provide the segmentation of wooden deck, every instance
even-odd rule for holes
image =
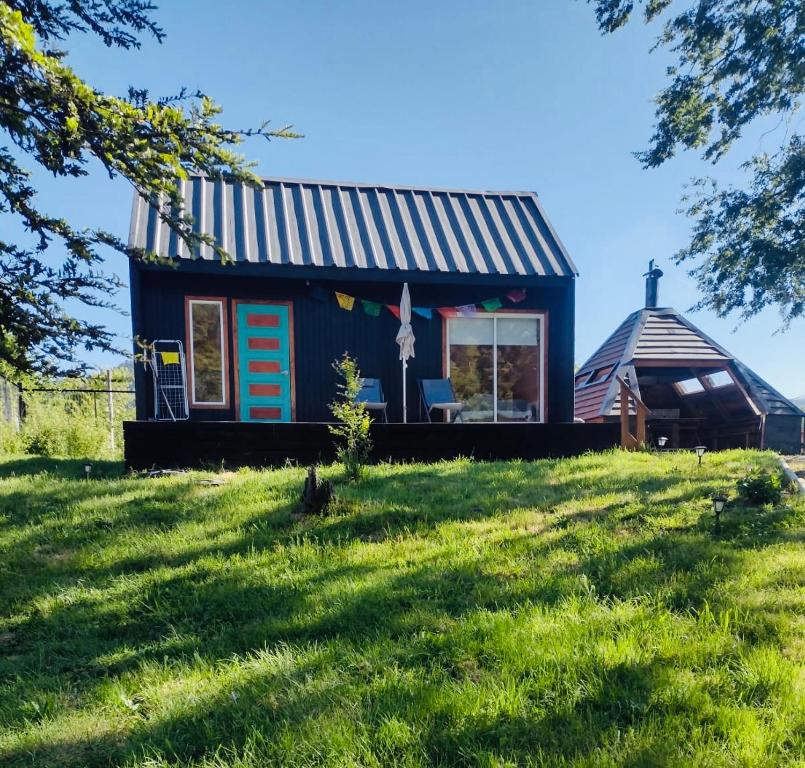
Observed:
[[[258,466],[280,466],[289,461],[305,465],[334,460],[333,442],[325,423],[249,423],[228,421],[208,422],[188,421],[176,422],[133,421],[124,423],[125,462],[128,469],[215,467]],[[531,459],[574,456],[589,451],[603,450],[619,445],[621,428],[618,423],[579,424],[573,423],[544,424],[526,423],[486,424],[400,423],[372,423],[373,460],[410,461],[431,461],[467,456],[480,460]]]

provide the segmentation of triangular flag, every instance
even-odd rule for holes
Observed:
[[[506,298],[510,300],[513,303],[518,303],[522,301],[526,298],[526,294],[525,290],[519,289],[514,289],[506,294]]]
[[[381,308],[380,304],[369,300],[361,299],[361,301],[365,314],[375,317],[379,316]]]
[[[428,319],[432,319],[432,311],[430,308],[414,307],[412,308],[412,312],[424,318]]]
[[[492,298],[482,301],[481,304],[486,312],[492,312],[501,308],[503,304],[499,298]]]
[[[355,297],[345,294],[338,292],[334,292],[340,308],[349,311],[353,309],[355,301]]]
[[[455,308],[461,316],[471,316],[477,314],[477,308],[475,304],[470,304],[466,305],[462,305]]]
[[[315,300],[321,302],[326,302],[328,298],[328,292],[324,289],[319,286],[313,286],[311,290],[311,297]]]
[[[449,307],[440,307],[436,310],[442,317],[447,318],[452,317],[455,313],[455,308]]]
[[[399,321],[400,317],[400,310],[399,306],[395,305],[388,305],[387,303],[386,307]]]

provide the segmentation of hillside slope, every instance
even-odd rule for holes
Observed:
[[[336,513],[323,519],[302,519],[295,511],[303,470],[245,471],[217,477],[201,473],[161,479],[122,478],[116,465],[94,465],[108,479],[80,480],[81,463],[23,459],[0,464],[0,758],[2,766],[151,766],[476,765],[789,766],[803,759],[804,503],[790,498],[778,509],[749,510],[732,503],[715,531],[709,497],[754,465],[775,466],[769,454],[735,451],[706,455],[701,470],[689,454],[611,453],[561,461],[487,464],[459,461],[440,464],[374,467],[358,487],[340,488]]]

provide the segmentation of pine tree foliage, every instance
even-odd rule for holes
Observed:
[[[85,176],[90,159],[98,160],[110,177],[125,177],[137,192],[155,204],[163,221],[192,249],[206,241],[225,260],[227,255],[206,236],[193,233],[191,218],[179,207],[179,183],[191,170],[258,184],[247,162],[232,149],[246,136],[293,137],[291,129],[271,130],[266,123],[257,129],[237,130],[225,128],[216,121],[221,109],[205,94],[182,91],[171,97],[153,100],[146,90],[131,88],[125,97],[107,95],[80,78],[68,65],[60,45],[76,34],[96,34],[107,46],[125,49],[138,48],[142,33],[162,41],[164,34],[151,17],[156,7],[146,0],[0,0],[0,133],[6,144],[0,143],[0,221],[7,223],[0,230],[0,359],[20,371],[71,372],[82,367],[76,356],[79,349],[113,350],[115,338],[103,326],[72,316],[67,308],[85,305],[109,308],[120,281],[102,271],[103,251],[106,247],[140,260],[155,256],[129,246],[115,234],[98,229],[79,229],[62,217],[40,209],[30,170],[33,166],[63,180],[66,195],[70,192],[70,178]],[[14,218],[33,236],[33,247],[7,241],[3,235]]]

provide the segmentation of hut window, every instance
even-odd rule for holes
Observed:
[[[500,314],[468,318],[454,317],[447,319],[447,374],[451,377],[456,396],[466,405],[461,417],[468,421],[502,422],[507,421],[541,421],[543,417],[543,315]]]
[[[591,374],[590,370],[585,372],[577,375],[574,380],[576,386],[581,386],[582,384],[586,383],[589,378]]]
[[[574,380],[576,387],[588,386],[594,384],[603,382],[607,380],[614,369],[613,365],[595,369],[591,371],[589,370],[576,376]]]
[[[697,377],[692,378],[677,382],[674,385],[678,392],[682,395],[690,395],[700,393],[705,389]]]
[[[612,371],[614,366],[608,366],[595,370],[587,383],[596,383],[604,381],[609,377],[609,375]]]
[[[227,368],[228,364],[225,298],[188,298],[186,302],[187,334],[189,353],[191,404],[196,407],[220,408],[228,406]]]
[[[732,378],[726,370],[721,370],[706,376],[705,378],[710,388],[718,388],[732,385],[734,383]]]

